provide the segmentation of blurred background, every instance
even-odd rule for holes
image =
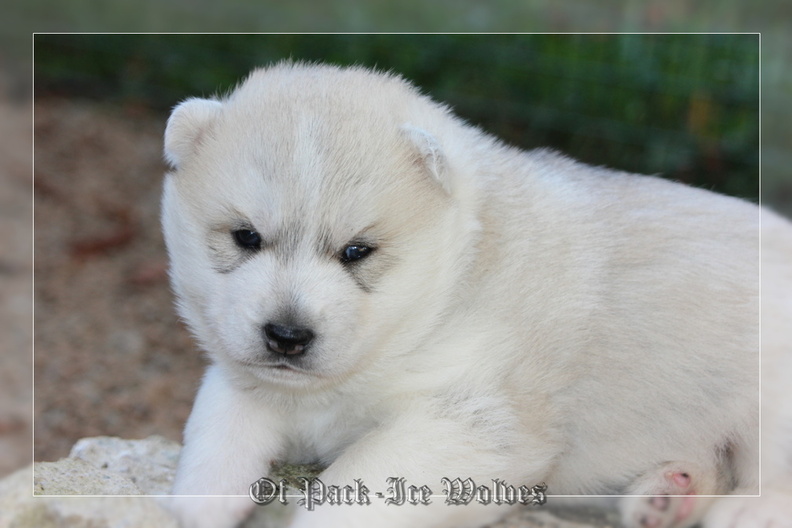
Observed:
[[[136,438],[156,433],[178,440],[205,362],[173,313],[158,222],[158,203],[162,173],[161,136],[168,109],[184,97],[225,94],[253,67],[288,58],[359,64],[399,72],[467,120],[524,149],[548,145],[588,163],[662,176],[765,204],[792,214],[792,182],[787,173],[792,160],[789,104],[792,6],[778,0],[743,5],[736,1],[654,1],[608,0],[595,4],[548,1],[437,2],[418,8],[407,4],[331,2],[287,6],[271,2],[194,3],[141,1],[106,3],[37,1],[12,7],[0,23],[0,131],[0,213],[4,226],[0,247],[0,448],[0,474],[30,462],[30,344],[35,334],[35,460],[52,460],[66,455],[77,438],[99,434]],[[623,32],[610,35],[419,34],[248,35],[204,34],[56,34],[31,32],[138,31],[416,31]],[[754,32],[746,34],[623,34],[644,31]],[[29,137],[35,134],[35,186],[31,186]],[[30,273],[32,240],[35,244],[35,288]],[[35,333],[29,316],[35,303]]]
[[[252,68],[288,58],[344,64],[360,64],[401,73],[435,98],[450,104],[461,116],[513,144],[527,148],[551,146],[589,163],[639,172],[661,174],[669,178],[758,201],[759,187],[759,35],[623,35],[36,35],[35,40],[35,96],[93,100],[129,111],[134,108],[165,114],[174,103],[190,94],[219,95],[231,89]]]

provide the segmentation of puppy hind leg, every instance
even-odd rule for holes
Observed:
[[[624,526],[628,528],[688,528],[693,526],[699,521],[711,502],[711,498],[696,496],[700,494],[712,494],[716,488],[717,471],[711,469],[707,470],[696,464],[684,462],[669,462],[645,473],[635,481],[629,490],[632,496],[622,499],[620,506]]]

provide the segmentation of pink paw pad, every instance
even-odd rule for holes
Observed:
[[[696,509],[696,485],[691,474],[677,463],[672,463],[659,470],[647,492],[653,496],[638,497],[629,502],[631,513],[625,519],[625,524],[631,528],[686,528],[696,523],[693,514]]]
[[[671,472],[665,476],[679,489],[681,493],[673,493],[676,494],[688,494],[690,488],[691,482],[691,478],[689,474],[685,472]]]

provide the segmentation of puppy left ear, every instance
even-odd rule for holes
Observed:
[[[443,189],[446,193],[450,195],[452,190],[447,172],[447,166],[445,156],[437,140],[432,134],[420,128],[415,127],[410,124],[406,124],[401,127],[403,132],[414,147],[421,163],[426,169],[432,177]]]
[[[222,108],[222,104],[218,100],[194,98],[190,98],[175,107],[168,120],[164,137],[164,154],[167,161],[172,167],[177,168],[189,157],[194,153],[202,135],[210,124],[216,119]]]

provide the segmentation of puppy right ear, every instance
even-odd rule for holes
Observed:
[[[217,116],[222,108],[222,103],[216,100],[195,98],[190,98],[177,105],[172,112],[167,123],[164,139],[164,155],[167,162],[174,168],[178,168],[187,157],[195,152],[197,144],[209,125]]]
[[[447,173],[446,166],[445,156],[437,140],[433,135],[426,131],[407,123],[402,125],[401,129],[415,148],[421,162],[432,177],[434,181],[440,185],[447,194],[453,194]]]

